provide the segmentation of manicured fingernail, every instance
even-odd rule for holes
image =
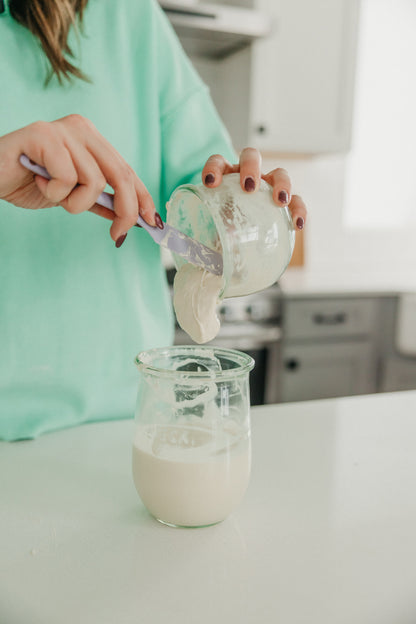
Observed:
[[[211,185],[215,182],[215,178],[213,174],[210,173],[206,175],[205,180],[205,184],[210,185]]]
[[[244,187],[247,192],[253,192],[255,189],[255,182],[253,178],[251,177],[247,177],[244,182]]]
[[[278,197],[279,202],[283,204],[287,205],[289,201],[289,197],[287,191],[283,190],[279,192]]]
[[[115,243],[116,248],[122,247],[121,246],[124,242],[127,236],[127,233],[125,233],[118,238]]]
[[[164,224],[159,213],[156,212],[154,217],[156,225],[160,230],[164,229]]]
[[[296,227],[300,230],[302,230],[304,226],[304,219],[302,217],[298,217],[298,219],[296,221]]]

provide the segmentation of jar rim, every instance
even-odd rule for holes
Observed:
[[[232,272],[231,268],[232,264],[230,261],[231,255],[231,249],[229,240],[223,234],[221,221],[217,210],[213,210],[212,195],[218,193],[219,187],[214,188],[206,187],[202,184],[193,184],[189,183],[178,186],[172,193],[168,203],[168,208],[167,222],[171,225],[169,218],[174,200],[178,200],[181,196],[189,194],[198,200],[208,212],[212,220],[221,245],[221,249],[215,249],[223,255],[223,284],[219,296],[219,300],[223,299],[227,284],[230,281]],[[176,254],[172,254],[177,269],[185,262],[180,256],[178,261]],[[209,247],[213,248],[211,244],[205,241],[204,243]],[[231,177],[240,174],[227,174]],[[178,227],[177,224],[173,223],[174,227]]]
[[[160,347],[140,352],[135,358],[135,363],[139,370],[156,376],[199,379],[210,378],[218,381],[231,378],[251,371],[255,364],[254,359],[249,355],[238,350],[206,345],[173,345],[175,346]],[[182,354],[197,357],[198,353],[202,356],[209,353],[214,357],[227,357],[235,362],[237,366],[233,368],[221,370],[191,371],[186,371],[175,369],[163,368],[152,363],[156,357]]]

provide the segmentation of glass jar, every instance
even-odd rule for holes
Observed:
[[[202,185],[182,185],[173,192],[167,206],[167,223],[211,248],[221,252],[223,256],[223,273],[224,283],[220,298],[245,295],[265,289],[277,281],[289,263],[293,252],[295,240],[295,232],[289,208],[277,206],[273,201],[272,187],[262,179],[259,188],[254,194],[243,191],[240,185],[240,173],[226,174],[221,184],[215,188],[209,188]],[[187,261],[174,253],[173,257],[177,270]]]
[[[222,521],[236,508],[243,498],[249,482],[251,462],[249,384],[249,373],[255,364],[251,357],[238,351],[212,347],[178,346],[144,351],[135,358],[140,373],[133,450],[133,478],[138,493],[144,505],[154,517],[165,524],[188,527],[206,526]]]

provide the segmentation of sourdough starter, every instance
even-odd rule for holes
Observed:
[[[205,343],[215,338],[220,329],[220,322],[216,312],[224,282],[223,277],[215,275],[199,267],[189,264],[185,264],[177,272],[174,279],[174,297],[173,302],[177,321],[184,331],[198,344]]]
[[[136,489],[144,504],[153,516],[166,523],[179,526],[202,526],[217,523],[226,518],[242,500],[248,485],[250,474],[251,452],[250,437],[236,426],[231,427],[219,435],[215,430],[194,425],[150,425],[138,427],[133,448],[133,476]]]

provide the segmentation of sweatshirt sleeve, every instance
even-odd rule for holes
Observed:
[[[202,81],[183,50],[170,24],[160,8],[156,7],[157,27],[155,31],[158,56],[158,70],[159,104],[161,127],[161,194],[164,206],[172,192],[178,185],[186,183],[200,183],[202,170],[208,157],[214,154],[221,154],[231,162],[236,162],[236,156],[229,135],[216,110],[207,87]]]

